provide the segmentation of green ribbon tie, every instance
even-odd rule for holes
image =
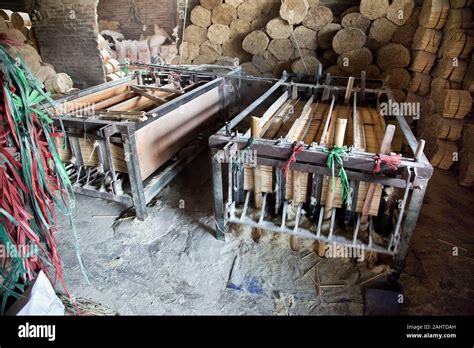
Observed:
[[[335,146],[331,149],[323,149],[323,152],[328,155],[327,162],[327,167],[331,170],[332,176],[332,191],[336,190],[335,189],[335,164],[337,163],[339,166],[339,170],[338,175],[341,179],[342,192],[343,196],[343,203],[346,204],[348,199],[349,191],[349,182],[346,171],[345,172],[344,165],[342,155],[347,154],[351,151],[346,146],[340,147]]]

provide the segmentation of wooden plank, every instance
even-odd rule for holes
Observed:
[[[375,199],[375,193],[378,185],[371,182],[367,191],[367,195],[362,210],[361,223],[366,225],[369,216],[372,204]],[[389,155],[392,141],[395,133],[395,125],[389,125],[386,130],[382,143],[380,146],[380,154]]]
[[[323,123],[322,124],[323,115],[328,106],[327,104],[318,104],[314,112],[313,118],[309,126],[307,133],[304,138],[304,143],[308,145],[312,144],[317,138],[317,135]]]
[[[99,145],[95,143],[93,139],[88,138],[84,139],[84,137],[78,137],[79,146],[84,164],[87,167],[96,167],[100,164],[99,151]],[[109,148],[111,153],[112,161],[115,171],[119,172],[128,173],[127,165],[125,159],[124,151],[123,146],[111,143]]]
[[[156,100],[153,100],[146,96],[140,95],[134,97],[123,102],[106,109],[109,111],[140,111],[144,110],[149,109],[159,104]],[[172,94],[159,91],[154,91],[150,93],[154,96],[161,98],[165,98],[172,95]]]
[[[305,105],[300,116],[296,119],[286,137],[286,140],[290,142],[301,142],[307,133],[313,119],[313,116],[317,105],[312,103],[314,99],[312,96],[309,101]],[[308,178],[308,173],[297,171],[292,171],[290,175],[287,177],[286,184],[286,199],[292,199],[295,205],[306,202]]]
[[[101,110],[106,109],[115,105],[122,102],[132,98],[136,96],[136,92],[128,91],[123,93],[107,99],[102,101],[95,104],[95,109],[97,110]]]
[[[184,146],[195,137],[202,128],[204,124],[213,120],[219,111],[219,88],[217,87],[209,91],[185,104],[185,113],[181,107],[176,109],[163,116],[159,119],[138,130],[135,134],[141,174],[143,180],[150,176],[156,170],[173,156]]]
[[[101,102],[119,95],[130,91],[130,85],[136,82],[136,80],[131,80],[117,86],[111,87],[104,90],[80,97],[71,101],[63,103],[61,107],[64,111],[69,112],[88,106]]]
[[[296,120],[301,114],[305,105],[303,101],[299,100],[293,106],[293,113],[290,113],[288,117],[284,120],[282,125],[275,136],[276,139],[279,139],[281,137],[285,138]]]
[[[271,107],[262,115],[260,123],[261,123],[262,129],[265,129],[265,127],[270,120],[276,115],[281,108],[288,100],[288,92],[285,91],[278,99],[275,103],[273,103]]]
[[[289,117],[294,105],[292,100],[288,100],[282,107],[275,117],[268,122],[264,127],[264,132],[262,138],[267,139],[274,139],[279,131],[281,127],[288,117]]]

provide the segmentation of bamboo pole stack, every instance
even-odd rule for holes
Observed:
[[[409,46],[405,47],[399,39],[413,36],[415,31],[410,32],[417,20],[419,9],[414,7],[414,0],[398,0],[394,1],[362,0],[361,5],[346,11],[338,17],[333,14],[330,8],[323,6],[317,1],[300,0],[296,1],[290,0],[277,1],[267,0],[255,1],[251,0],[225,1],[216,0],[211,2],[203,1],[191,10],[190,21],[186,26],[180,58],[174,61],[186,64],[221,63],[232,64],[237,57],[244,74],[261,76],[280,77],[284,70],[303,75],[315,75],[318,64],[322,63],[326,72],[339,76],[357,76],[365,69],[369,78],[379,78],[382,70],[386,76],[392,76],[391,80],[395,86],[399,86],[397,71],[388,71],[394,68],[405,69],[404,77],[409,73],[406,69],[410,62]],[[406,97],[407,83],[395,88],[395,93],[402,100]],[[380,64],[377,58],[380,47],[383,57],[390,56],[390,64]]]
[[[116,59],[112,58],[107,50],[107,44],[105,38],[99,34],[98,37],[98,46],[102,60],[104,65],[104,69],[107,81],[113,81],[118,79],[121,77],[120,70],[120,64]]]
[[[21,56],[35,77],[43,83],[46,91],[52,94],[65,94],[73,88],[73,82],[67,74],[63,73],[57,74],[53,66],[43,61],[39,53],[33,32],[31,19],[27,13],[19,12],[13,12],[6,10],[0,10],[0,33],[5,33],[7,37],[18,45],[18,48],[10,47],[6,51],[15,58]]]
[[[461,160],[459,153],[465,120],[471,112],[472,106],[471,88],[469,83],[463,83],[468,74],[469,57],[472,57],[473,39],[471,28],[472,22],[471,18],[472,14],[470,1],[444,0],[425,1],[420,22],[420,24],[426,26],[418,29],[420,38],[422,31],[426,33],[423,40],[417,40],[417,47],[424,47],[426,54],[432,54],[431,59],[435,60],[431,70],[432,80],[430,90],[428,112],[423,113],[419,123],[419,135],[427,140],[426,152],[433,166],[443,169],[449,169],[457,162]],[[413,91],[420,95],[426,95],[427,87],[427,81],[419,80],[411,86]],[[470,156],[463,156],[464,161],[469,161]],[[469,168],[469,164],[462,167]],[[434,46],[439,46],[435,51]]]

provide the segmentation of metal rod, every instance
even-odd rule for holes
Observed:
[[[270,96],[277,90],[281,87],[286,80],[283,78],[276,83],[266,92],[260,97],[256,100],[243,111],[236,117],[231,121],[229,122],[227,126],[229,129],[233,129],[236,126],[255,109],[259,106]]]
[[[323,219],[324,215],[324,207],[321,206],[318,222],[317,231],[317,237],[319,238],[321,234],[322,228]]]
[[[394,233],[395,236],[398,236],[401,224],[403,217],[406,204],[410,190],[411,187],[410,182],[412,173],[410,172],[409,171],[407,181],[407,185],[401,205],[400,210],[399,217]]]
[[[264,221],[266,205],[267,197],[268,193],[264,193],[262,200],[262,205],[260,213],[260,218],[259,222],[262,223]]]
[[[360,227],[360,214],[357,214],[357,219],[356,224],[353,235],[353,245],[356,245],[358,234]]]
[[[244,218],[246,215],[249,205],[251,192],[249,191],[247,191],[245,199],[244,206],[241,216],[241,218]]]
[[[330,225],[329,233],[328,238],[330,240],[332,239],[335,223],[336,212],[336,208],[333,208],[332,211]]]

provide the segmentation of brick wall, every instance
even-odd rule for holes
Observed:
[[[177,0],[135,0],[140,17],[143,24],[138,23],[134,18],[130,16],[130,11],[132,7],[132,0],[100,0],[98,8],[98,13],[99,19],[106,20],[113,20],[118,21],[121,25],[121,30],[126,39],[138,40],[142,33],[146,36],[153,34],[154,25],[157,24],[171,34],[173,29],[177,24]]]
[[[26,4],[24,0],[3,0],[1,1],[0,2],[0,8],[4,9],[8,9],[14,11],[18,11],[22,12],[26,11]]]
[[[43,0],[34,2],[37,7],[33,8],[32,2],[28,3],[28,8],[33,20],[33,26],[41,55],[44,61],[52,64],[57,72],[64,72],[70,75],[74,82],[76,87],[83,88],[99,84],[105,82],[105,75],[103,65],[97,45],[98,29],[97,10],[98,0]]]

